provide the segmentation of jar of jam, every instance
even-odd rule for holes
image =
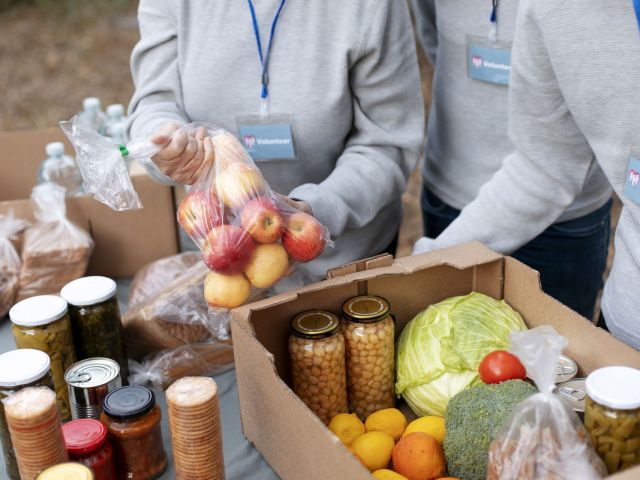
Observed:
[[[64,299],[55,295],[43,295],[26,299],[14,305],[10,311],[10,318],[12,322],[12,332],[18,349],[27,348],[40,350],[48,354],[50,358],[54,385],[59,410],[62,421],[68,421],[71,417],[67,385],[64,378],[65,372],[76,360],[71,328],[67,305]]]
[[[314,310],[301,313],[294,317],[291,322],[291,329],[292,333],[289,340],[289,349],[291,362],[294,391],[313,412],[327,425],[335,414],[348,412],[345,363],[345,343],[344,338],[340,331],[340,321],[334,314],[319,310]]]
[[[626,367],[604,367],[593,372],[587,377],[586,384],[587,395],[585,413],[585,425],[591,437],[592,444],[605,463],[610,474],[633,467],[640,464],[640,370]]]
[[[53,390],[53,381],[50,369],[50,360],[48,355],[42,351],[31,349],[18,349],[0,355],[0,439],[5,461],[5,467],[9,480],[20,480],[20,475],[4,412],[2,400],[22,389],[28,387],[46,387]]]
[[[107,438],[107,430],[104,424],[94,419],[79,419],[66,423],[63,427],[63,434],[66,447],[70,460],[80,463],[90,468],[94,474],[95,480],[116,480],[116,474],[112,447]]]
[[[114,390],[105,397],[101,419],[107,428],[109,438],[112,444],[118,479],[127,480],[143,480],[156,478],[163,473],[167,466],[167,457],[163,445],[160,422],[161,418],[160,407],[156,404],[155,397],[152,391],[144,387],[136,386],[127,386]]]
[[[79,463],[69,462],[65,462],[46,469],[37,476],[36,480],[94,480],[100,477],[95,477],[91,469]]]
[[[370,414],[377,410],[394,407],[395,403],[394,383],[395,379],[394,321],[390,313],[389,303],[381,297],[368,295],[351,298],[343,304],[342,330],[346,345],[346,360],[350,409],[364,420]]]
[[[76,352],[78,360],[95,357],[104,357],[114,359],[120,366],[120,375],[123,385],[127,385],[128,373],[128,363],[118,302],[116,282],[109,278],[100,276],[90,276],[74,280],[64,286],[60,293],[69,305],[69,310]]]

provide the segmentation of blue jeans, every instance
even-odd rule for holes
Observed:
[[[570,221],[557,223],[547,228],[544,232],[516,251],[511,256],[526,264],[540,273],[542,287],[544,291],[572,309],[589,319],[593,318],[595,303],[599,291],[603,286],[603,274],[606,267],[610,234],[610,215],[612,200],[590,214]],[[422,195],[425,235],[435,239],[461,212],[446,204],[425,186]]]

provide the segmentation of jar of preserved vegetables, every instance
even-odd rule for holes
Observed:
[[[585,425],[590,435],[594,447],[605,463],[610,474],[635,466],[640,464],[640,370],[626,367],[604,367],[593,372],[587,377],[586,384],[587,395],[585,413]]]
[[[394,321],[390,313],[389,303],[381,297],[369,295],[350,298],[343,305],[342,331],[345,339],[349,402],[350,410],[356,413],[362,420],[375,411],[395,406],[394,383],[395,379],[394,338]]]
[[[335,414],[348,412],[345,363],[345,342],[343,336],[340,332],[340,321],[334,314],[319,310],[314,310],[301,313],[294,317],[291,322],[291,329],[292,333],[289,340],[289,349],[291,362],[294,391],[313,412],[327,425]]]
[[[37,476],[36,480],[92,480],[97,479],[92,472],[91,469],[79,463],[69,462],[65,462],[46,469]]]
[[[155,478],[165,471],[167,464],[167,457],[163,445],[160,422],[161,418],[160,407],[156,404],[155,397],[152,391],[144,387],[136,386],[126,386],[115,390],[108,394],[104,402],[101,420],[106,426],[114,451],[114,458],[119,479],[136,480],[143,480]]]
[[[120,366],[120,375],[123,385],[127,385],[128,373],[128,363],[117,296],[117,287],[115,281],[109,278],[100,276],[88,276],[73,281],[62,287],[61,296],[68,302],[76,354],[79,360],[95,357],[104,357],[114,359]]]
[[[46,387],[53,390],[54,386],[50,368],[50,360],[48,355],[42,351],[31,349],[18,349],[0,355],[0,440],[4,454],[6,471],[9,480],[20,480],[20,475],[4,412],[2,400],[22,389],[28,387]]]
[[[69,316],[66,302],[61,297],[53,295],[43,295],[26,299],[14,305],[10,311],[10,318],[13,324],[12,330],[17,348],[30,348],[42,351],[48,354],[50,358],[55,391],[61,419],[65,421],[71,419],[67,386],[64,377],[65,372],[76,360]]]
[[[70,460],[80,463],[90,468],[94,474],[95,480],[117,480],[112,447],[107,438],[107,430],[104,424],[94,419],[79,419],[66,423],[63,427],[64,440]]]

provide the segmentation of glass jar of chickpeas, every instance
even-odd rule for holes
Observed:
[[[394,382],[395,378],[394,321],[390,313],[389,303],[383,298],[371,295],[350,298],[343,305],[342,332],[345,338],[349,404],[350,411],[355,412],[363,421],[369,414],[381,409],[394,407],[395,403]]]
[[[345,361],[345,342],[341,332],[339,320],[334,314],[319,310],[314,310],[301,313],[294,317],[291,322],[291,329],[292,333],[289,340],[289,349],[291,362],[294,391],[313,412],[327,425],[335,414],[348,412]]]

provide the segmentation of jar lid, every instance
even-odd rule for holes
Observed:
[[[90,388],[107,384],[119,376],[120,372],[119,364],[116,361],[109,358],[97,357],[92,357],[75,363],[68,368],[65,374],[65,380],[68,385],[73,387]]]
[[[612,367],[607,367],[596,370],[587,377],[586,384],[587,393],[590,398],[597,403],[609,408],[627,410],[640,408],[640,370],[627,367],[617,366]]]
[[[50,370],[50,359],[48,355],[41,351],[33,349],[17,349],[0,355],[0,387],[13,387],[22,385],[26,385],[44,377]]]
[[[371,323],[379,320],[388,314],[390,309],[389,303],[384,299],[380,297],[372,295],[354,297],[346,301],[343,305],[343,312],[349,319],[359,323]]]
[[[311,310],[299,314],[294,317],[291,322],[291,326],[293,334],[302,338],[315,339],[319,339],[328,337],[336,333],[339,329],[339,319],[332,313],[320,310]]]
[[[103,411],[110,417],[120,420],[124,420],[131,419],[145,415],[153,409],[156,403],[154,394],[150,389],[140,386],[126,386],[114,390],[108,394],[105,398],[103,406]]]
[[[118,289],[115,281],[109,278],[101,276],[90,276],[77,279],[70,282],[63,287],[60,294],[70,305],[77,306],[85,306],[94,305],[105,301],[113,297]]]
[[[102,446],[106,440],[107,436],[107,429],[102,423],[94,419],[85,418],[70,421],[62,426],[63,434],[66,447],[69,453],[80,455],[89,453],[96,450]]]
[[[36,480],[94,480],[94,475],[90,468],[79,463],[69,462],[63,463],[48,468],[40,473],[36,478]]]
[[[19,302],[11,308],[9,315],[12,322],[17,325],[21,326],[30,327],[46,325],[63,317],[68,312],[67,302],[59,296],[55,295],[43,295],[28,298]]]

